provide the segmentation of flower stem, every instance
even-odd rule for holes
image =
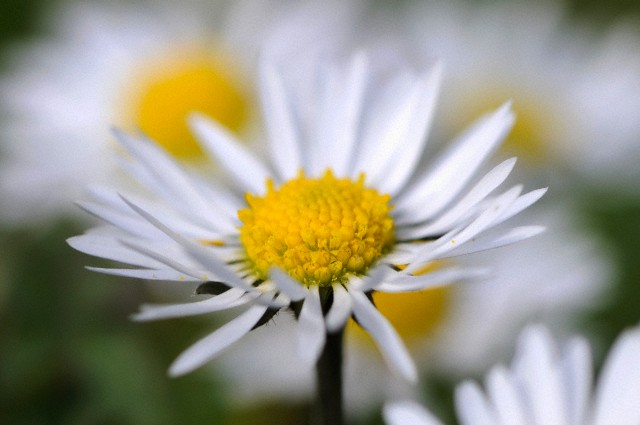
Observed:
[[[317,424],[328,425],[344,425],[343,405],[342,382],[342,363],[343,339],[344,329],[327,335],[326,343],[316,366],[317,390],[317,414],[320,420]]]

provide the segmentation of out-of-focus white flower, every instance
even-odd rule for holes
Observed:
[[[593,388],[593,370],[590,350],[586,339],[576,337],[571,340],[559,351],[548,330],[541,326],[531,326],[523,331],[511,367],[496,366],[488,374],[485,381],[486,393],[475,382],[467,381],[456,387],[456,408],[459,421],[464,425],[517,425],[521,424],[540,425],[637,425],[640,420],[640,327],[627,331],[620,336],[610,351],[602,370],[597,385]],[[441,423],[426,410],[413,401],[390,402],[385,407],[385,418],[389,425],[410,423],[417,425],[437,425]],[[413,422],[400,422],[404,418],[412,418]]]
[[[267,0],[241,1],[160,0],[136,2],[72,2],[49,10],[46,34],[29,44],[17,45],[7,56],[8,70],[0,79],[1,140],[0,189],[0,217],[8,223],[51,218],[54,214],[76,212],[72,202],[79,197],[87,183],[103,183],[119,177],[111,152],[116,146],[107,132],[111,126],[133,130],[140,129],[182,160],[196,161],[204,156],[187,127],[186,115],[197,110],[215,118],[228,129],[246,136],[256,128],[257,102],[254,85],[259,56],[263,55],[286,63],[298,72],[305,73],[305,60],[345,45],[348,32],[356,31],[355,8],[352,2]]]
[[[386,76],[372,75],[365,55],[357,55],[346,64],[330,65],[319,70],[317,94],[301,102],[292,102],[292,90],[270,62],[263,65],[261,76],[261,92],[267,132],[267,154],[262,158],[240,142],[221,125],[196,114],[190,121],[204,148],[227,174],[223,179],[207,181],[189,175],[153,143],[118,132],[117,136],[130,156],[122,164],[156,197],[153,201],[108,190],[94,191],[93,200],[80,205],[112,225],[68,240],[79,251],[135,266],[122,269],[96,269],[101,272],[139,278],[199,283],[199,293],[215,295],[203,301],[176,305],[144,307],[137,319],[148,320],[203,314],[245,306],[247,310],[185,351],[170,368],[173,375],[185,374],[205,363],[281,310],[292,310],[296,316],[297,352],[308,366],[318,358],[328,333],[339,332],[352,315],[374,340],[394,374],[410,382],[417,378],[416,368],[398,334],[368,298],[372,292],[412,292],[479,276],[483,268],[444,264],[427,273],[424,269],[439,260],[511,244],[541,232],[541,226],[504,227],[499,225],[536,202],[547,190],[541,189],[522,194],[521,184],[495,194],[515,166],[514,158],[502,162],[474,182],[476,174],[514,123],[508,103],[478,120],[424,170],[417,170],[435,108],[440,80],[440,67],[424,73],[403,69]]]
[[[441,60],[447,65],[449,81],[442,95],[443,104],[435,130],[447,132],[461,129],[468,118],[496,106],[505,98],[512,98],[514,111],[518,118],[513,130],[503,148],[520,159],[524,167],[548,172],[547,181],[560,175],[573,175],[583,182],[619,189],[625,187],[636,192],[640,169],[637,165],[640,160],[640,52],[640,32],[630,26],[621,25],[604,34],[570,25],[557,4],[533,2],[500,2],[472,4],[468,2],[441,1],[437,2],[414,2],[401,17],[403,40],[416,61]],[[562,185],[554,184],[555,191]]]

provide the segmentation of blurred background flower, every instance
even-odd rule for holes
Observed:
[[[442,103],[434,124],[439,133],[450,136],[479,114],[510,97],[518,117],[507,154],[519,155],[518,169],[526,168],[526,187],[551,186],[540,213],[551,231],[502,257],[492,253],[497,278],[464,288],[459,292],[426,295],[434,307],[426,312],[451,318],[421,329],[432,337],[416,339],[416,350],[424,354],[422,396],[445,423],[453,423],[452,390],[457,375],[480,374],[494,356],[507,356],[514,347],[509,338],[527,318],[542,319],[561,333],[575,330],[592,338],[599,361],[622,329],[640,322],[640,176],[640,100],[639,1],[570,0],[536,5],[496,0],[445,2],[311,2],[297,8],[289,1],[231,2],[57,2],[5,0],[0,28],[0,171],[2,188],[0,262],[0,423],[128,424],[196,423],[307,423],[311,380],[291,367],[289,376],[274,376],[248,366],[244,374],[265,373],[261,386],[247,387],[234,369],[211,369],[175,380],[167,379],[164,369],[181,349],[211,327],[210,318],[138,326],[126,319],[149,294],[136,285],[83,271],[86,260],[65,245],[64,239],[83,230],[70,202],[88,182],[112,178],[109,127],[140,128],[157,138],[183,160],[198,166],[197,150],[175,147],[175,140],[188,138],[180,120],[185,108],[158,99],[187,80],[186,104],[194,93],[203,103],[196,106],[251,140],[257,127],[253,72],[260,46],[266,46],[304,80],[310,57],[382,41],[381,56],[389,67],[398,59],[427,64],[442,58],[445,67]],[[278,324],[261,328],[225,357],[232,363],[235,357],[270,356],[282,364],[281,351],[252,353],[263,333],[282,341],[282,350],[294,344],[281,317]],[[354,424],[380,423],[378,394],[363,391],[362,397],[375,403],[352,418]],[[375,351],[354,339],[350,355],[369,359],[361,365],[376,365]],[[359,373],[380,387],[380,380],[370,367]],[[173,299],[168,289],[153,292],[160,299]],[[226,93],[211,104],[206,92]]]

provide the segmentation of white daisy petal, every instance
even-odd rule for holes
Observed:
[[[613,424],[620,425],[631,425],[640,423],[640,409],[638,408],[640,399],[640,329],[635,329],[626,332],[617,340],[608,357],[600,379],[595,397],[592,424],[597,425]]]
[[[503,229],[491,230],[469,241],[451,253],[451,256],[458,256],[481,251],[500,247],[521,241],[537,235],[543,232],[546,228],[542,226],[523,226],[510,229]]]
[[[183,304],[157,305],[143,305],[140,307],[141,311],[132,316],[132,320],[137,321],[147,321],[197,315],[205,314],[230,309],[247,303],[251,300],[245,298],[241,298],[245,291],[243,291],[233,288],[221,294],[202,301]]]
[[[170,376],[180,376],[188,373],[201,366],[211,360],[222,351],[234,343],[248,333],[263,315],[268,307],[255,304],[245,312],[190,347],[181,354],[170,367],[169,372]]]
[[[496,148],[513,124],[514,116],[510,110],[510,101],[488,117],[483,118],[471,129],[454,142],[452,147],[439,158],[428,175],[411,186],[408,191],[399,196],[397,202],[397,216],[411,216],[415,222],[420,222],[431,218],[453,199],[457,196],[462,188],[469,180],[486,157]],[[441,190],[444,186],[448,190]]]
[[[318,359],[325,344],[326,337],[326,333],[320,298],[317,286],[311,286],[303,304],[298,321],[297,333],[298,349],[299,355],[304,362],[308,364],[314,364]]]
[[[373,338],[376,342],[390,368],[400,376],[411,382],[417,381],[417,371],[415,365],[408,352],[397,333],[390,324],[376,309],[362,292],[355,290],[349,290],[353,304],[353,312],[357,321]]]
[[[394,153],[388,157],[387,166],[381,170],[380,174],[382,178],[377,184],[382,192],[394,194],[399,193],[413,173],[427,141],[427,136],[434,114],[442,77],[442,64],[437,64],[431,72],[421,78],[416,88],[416,95],[409,111],[406,128],[397,128],[389,135],[393,138],[389,141],[394,147]]]
[[[218,276],[212,275],[210,276],[206,274],[202,275],[198,274],[198,271],[192,268],[147,247],[136,242],[121,240],[120,243],[125,247],[129,248],[134,251],[144,255],[154,260],[163,265],[192,277],[193,278],[203,280],[214,279]]]
[[[345,325],[351,314],[352,310],[352,306],[351,299],[348,292],[340,285],[333,286],[333,303],[326,317],[326,324],[327,332],[334,333],[341,329]]]
[[[493,400],[496,416],[498,419],[497,423],[508,425],[527,425],[528,423],[525,411],[525,407],[521,403],[518,390],[512,376],[508,370],[502,367],[496,367],[489,372],[486,380],[488,395]]]
[[[385,84],[379,86],[372,96],[376,96],[368,116],[364,119],[361,139],[354,153],[354,162],[351,168],[351,177],[355,178],[364,171],[370,179],[373,174],[378,174],[381,168],[385,168],[390,159],[390,155],[395,149],[394,131],[405,124],[412,105],[419,95],[419,83],[414,73],[405,71],[396,75]],[[373,181],[379,179],[376,177],[371,179]]]
[[[416,402],[405,400],[386,404],[384,407],[383,413],[384,419],[387,425],[442,425],[442,423],[429,412]]]
[[[547,192],[547,188],[543,188],[534,190],[518,197],[513,203],[503,214],[503,215],[494,222],[494,225],[501,223],[507,220],[530,206],[536,202]]]
[[[591,392],[592,378],[592,365],[591,356],[587,341],[581,338],[574,338],[565,349],[562,363],[563,379],[565,383],[564,390],[568,396],[567,402],[568,420],[569,424],[577,424],[586,423],[586,413],[588,409]]]
[[[531,327],[524,331],[520,341],[518,349],[519,355],[514,362],[515,379],[527,396],[527,402],[530,406],[533,422],[537,424],[549,424],[568,425],[565,396],[562,390],[560,370],[555,365],[554,345],[550,335],[545,329],[538,327]]]
[[[287,295],[292,301],[299,301],[304,299],[310,293],[302,284],[290,277],[287,273],[276,267],[275,267],[270,270],[270,277],[280,291]]]
[[[142,138],[135,139],[122,131],[114,128],[113,133],[130,154],[141,164],[153,179],[153,188],[159,193],[167,192],[171,194],[166,197],[180,203],[185,207],[193,211],[202,217],[219,216],[209,201],[202,198],[201,194],[197,192],[187,176],[166,153],[146,139]]]
[[[345,72],[336,69],[335,74],[338,84],[342,83],[343,90],[325,90],[324,106],[320,111],[326,111],[325,117],[319,117],[316,132],[318,141],[317,145],[322,149],[322,156],[311,161],[312,164],[317,162],[321,168],[330,166],[337,176],[351,175],[354,158],[354,151],[358,140],[361,114],[369,76],[367,58],[363,52],[355,55]],[[325,171],[320,168],[319,172]]]
[[[101,235],[87,234],[69,238],[66,242],[73,248],[81,252],[91,255],[115,261],[146,268],[154,268],[159,267],[160,263],[136,252],[124,246],[118,241],[110,237]]]
[[[392,164],[397,167],[394,156],[398,150],[403,147],[414,120],[414,114],[421,100],[423,89],[420,82],[414,77],[411,82],[411,88],[400,94],[400,106],[389,112],[385,125],[381,133],[377,135],[375,144],[371,142],[371,146],[359,161],[363,165],[354,169],[366,171],[367,177],[375,187],[379,187],[384,192],[389,192],[385,184],[389,166],[393,157]],[[408,142],[419,144],[420,140],[413,139]],[[410,148],[410,150],[417,150],[417,147]],[[397,180],[394,184],[400,184]]]
[[[143,236],[149,233],[150,225],[141,224],[137,218],[132,216],[119,213],[120,212],[104,208],[104,206],[84,201],[86,202],[78,202],[77,205],[85,211],[103,220],[116,226],[130,234]]]
[[[441,258],[446,253],[455,249],[470,240],[478,234],[491,226],[510,206],[517,198],[522,189],[522,186],[515,186],[498,197],[470,224],[454,234],[448,234],[440,238],[432,244],[427,245],[404,271],[406,273],[411,273],[417,271],[424,263],[437,258]]]
[[[261,66],[260,82],[261,96],[263,113],[265,117],[265,123],[268,133],[268,144],[275,168],[283,181],[296,176],[302,163],[298,130],[292,113],[290,109],[291,105],[282,81],[272,64],[265,62]],[[264,183],[264,178],[259,181]]]
[[[379,285],[376,290],[383,292],[393,293],[415,291],[447,285],[459,282],[463,280],[476,278],[487,275],[488,271],[484,269],[458,268],[447,268],[449,269],[438,270],[419,275],[413,276],[401,275],[401,276],[385,282]]]
[[[202,279],[193,277],[172,269],[121,269],[111,268],[89,267],[85,267],[89,270],[96,272],[117,276],[129,277],[150,280],[174,281],[185,282],[202,282]],[[195,274],[199,276],[206,274],[203,272],[199,273],[195,270]]]
[[[499,424],[496,417],[494,409],[485,398],[477,384],[470,381],[466,381],[459,385],[455,391],[455,403],[458,419],[462,425],[495,425]]]
[[[189,119],[190,125],[203,146],[217,161],[220,166],[241,185],[245,192],[260,194],[264,192],[266,180],[271,174],[266,166],[252,153],[238,142],[230,133],[219,124],[195,112]]]
[[[359,291],[364,292],[368,292],[377,288],[392,272],[390,268],[385,265],[381,265],[373,269],[370,275],[365,277],[360,280],[352,280],[351,287],[355,288]]]
[[[123,200],[135,211],[156,227],[173,239],[189,252],[191,256],[203,266],[212,272],[217,278],[217,280],[224,281],[226,284],[243,289],[248,292],[252,292],[256,290],[250,286],[243,280],[234,273],[223,263],[214,256],[211,251],[207,249],[203,246],[194,242],[190,241],[175,233],[160,222],[147,212],[123,197]]]
[[[467,214],[481,201],[503,182],[508,177],[516,162],[516,158],[512,158],[501,163],[484,176],[457,204],[453,206],[437,220],[433,222],[428,222],[422,225],[414,227],[399,227],[397,236],[401,239],[408,239],[422,237],[440,233],[447,230]],[[414,218],[408,217],[407,216],[410,225]],[[399,218],[398,223],[403,225],[403,221]]]

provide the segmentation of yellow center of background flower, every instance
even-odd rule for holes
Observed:
[[[550,159],[552,150],[550,144],[552,143],[553,125],[557,123],[558,110],[535,93],[524,90],[506,83],[502,85],[497,82],[490,82],[469,90],[467,96],[457,102],[458,108],[456,116],[458,131],[466,128],[470,122],[482,115],[497,108],[504,103],[506,99],[513,99],[513,109],[516,115],[516,122],[501,147],[502,151],[511,156],[513,155],[533,165],[543,163]]]
[[[302,174],[276,189],[271,181],[267,182],[267,193],[264,197],[246,196],[248,208],[239,211],[238,215],[243,224],[240,230],[240,239],[244,247],[248,263],[260,278],[266,278],[271,267],[276,266],[281,268],[302,284],[327,286],[346,282],[349,275],[363,275],[373,263],[392,247],[394,240],[394,224],[391,215],[390,195],[380,195],[376,190],[364,187],[364,174],[357,181],[336,178],[329,169],[321,178],[309,179]]]
[[[232,63],[221,56],[213,58],[210,52],[206,53],[198,51],[175,53],[147,63],[128,83],[131,88],[127,94],[129,107],[127,122],[131,122],[173,155],[182,159],[194,159],[203,155],[200,148],[187,125],[187,115],[192,112],[200,112],[214,119],[233,131],[238,131],[247,123],[250,106],[250,100],[246,90],[241,83],[237,69]]]
[[[374,292],[373,299],[377,309],[387,318],[405,341],[410,344],[423,342],[435,334],[440,325],[444,322],[448,313],[453,294],[453,285],[446,285],[441,287],[431,288],[419,291],[398,293]],[[370,342],[372,347],[374,345],[369,334],[363,330],[352,321],[349,322],[349,334],[360,340]],[[433,271],[441,267],[440,262],[433,262],[415,274],[425,274]]]

